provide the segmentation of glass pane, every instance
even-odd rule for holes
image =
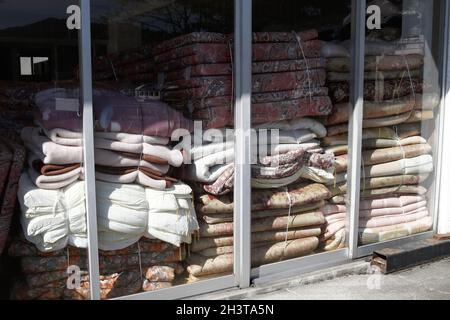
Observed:
[[[233,99],[232,64],[232,36],[234,21],[234,0],[208,1],[199,0],[185,1],[113,1],[91,0],[93,63],[97,196],[100,255],[100,272],[105,281],[102,285],[102,298],[109,298],[165,288],[233,273],[233,201],[232,197],[234,148],[232,107]]]
[[[0,132],[1,163],[0,176],[0,251],[4,250],[6,270],[11,270],[7,277],[9,283],[0,287],[9,289],[8,295],[13,299],[89,299],[89,278],[88,274],[85,195],[83,177],[82,113],[79,102],[79,80],[75,71],[78,67],[78,30],[68,28],[67,20],[72,15],[66,13],[73,2],[64,0],[44,1],[6,0],[0,2]],[[3,248],[13,212],[13,217],[7,245]],[[76,20],[80,17],[75,13],[72,18]]]
[[[366,33],[366,47],[364,85],[364,134],[362,138],[363,152],[362,156],[363,166],[361,182],[360,221],[360,246],[408,236],[430,230],[432,226],[432,202],[434,186],[434,151],[436,146],[437,130],[434,120],[440,101],[439,72],[437,68],[438,55],[436,51],[438,43],[435,36],[439,34],[440,1],[426,1],[405,0],[401,1],[386,1],[381,8],[381,29],[368,29]]]
[[[252,176],[252,266],[254,267],[322,252],[328,252],[343,248],[347,245],[345,228],[346,220],[346,209],[344,205],[329,202],[333,196],[339,197],[346,187],[335,182],[335,172],[345,173],[346,168],[335,167],[335,157],[347,142],[347,136],[331,137],[327,132],[327,122],[333,108],[327,75],[327,58],[337,54],[337,41],[349,41],[349,27],[350,1],[273,1],[258,0],[253,3],[254,10],[253,25],[253,71],[252,120],[256,144],[253,149]],[[347,59],[349,50],[345,50]]]

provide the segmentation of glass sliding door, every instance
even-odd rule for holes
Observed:
[[[331,92],[332,79],[328,78],[328,59],[336,57],[349,61],[350,16],[351,8],[350,1],[280,1],[276,2],[257,0],[253,2],[253,42],[252,121],[254,138],[252,148],[252,266],[256,267],[286,260],[342,249],[347,246],[346,231],[347,214],[345,204],[346,182],[338,178],[345,175],[347,169],[345,159],[348,143],[347,132],[333,132],[335,110],[339,107]]]
[[[233,71],[233,52],[234,0],[208,1],[197,0],[185,1],[113,1],[91,0],[93,98],[95,125],[95,157],[97,188],[97,207],[100,255],[101,299],[120,297],[143,292],[151,292],[233,274],[233,164],[234,160]]]
[[[386,1],[380,5],[381,13],[381,23],[380,28],[366,30],[364,73],[364,112],[362,146],[361,195],[359,218],[359,245],[366,245],[405,237],[432,230],[432,223],[436,156],[438,131],[435,120],[439,110],[441,92],[440,83],[439,56],[440,10],[441,2],[429,0],[425,1],[405,0],[401,1]]]
[[[83,114],[79,101],[80,89],[78,74],[79,57],[78,32],[80,17],[77,1],[30,1],[21,0],[17,1],[1,1],[0,6],[0,119],[2,166],[0,181],[0,236],[1,250],[14,268],[9,276],[10,299],[90,299],[87,249],[88,245],[84,183],[82,120]],[[4,245],[9,229],[9,239]],[[15,198],[20,204],[16,207]]]

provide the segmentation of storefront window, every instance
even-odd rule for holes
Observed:
[[[233,83],[232,79],[234,8],[233,1],[107,1],[91,0],[92,29],[95,135],[95,151],[97,190],[97,204],[100,256],[101,292],[102,299],[169,288],[181,284],[188,284],[233,273],[233,177],[229,170],[233,165]],[[220,186],[218,179],[225,173],[230,173]]]
[[[82,111],[79,103],[78,56],[78,31],[67,27],[68,10],[73,1],[20,1],[1,1],[0,6],[0,76],[1,80],[0,87],[1,172],[0,177],[0,249],[8,256],[10,295],[11,299],[89,299],[88,250],[87,231],[83,168]],[[16,208],[16,198],[19,204]]]
[[[93,285],[89,271],[88,226],[95,227],[86,215],[96,211],[100,283],[95,283],[103,300],[138,294],[169,297],[180,286],[204,288],[207,280],[235,285],[240,276],[234,268],[235,241],[245,246],[250,235],[252,277],[281,271],[329,259],[347,259],[354,248],[366,253],[391,241],[432,231],[440,132],[438,124],[442,76],[442,1],[397,0],[367,1],[365,25],[352,26],[352,1],[302,0],[252,0],[251,104],[239,103],[245,80],[246,51],[240,41],[248,27],[235,13],[235,0],[86,0],[90,10],[91,48],[80,48],[81,13],[79,0],[2,0],[0,8],[0,298],[23,299],[90,299]],[[93,135],[83,136],[83,116],[87,114],[81,101],[80,78],[92,75]],[[358,79],[356,68],[351,26],[365,30],[364,79]],[[251,165],[241,164],[242,143],[248,114],[241,107],[251,107]],[[95,176],[96,203],[86,202],[86,177]],[[246,213],[237,195],[251,182],[250,209]],[[355,83],[362,85],[362,119],[356,119],[361,104],[351,105],[358,94]],[[80,52],[91,49],[93,59],[82,63],[92,66],[92,73],[82,67]],[[93,137],[94,148],[93,168],[84,166]],[[349,231],[356,225],[358,238],[349,243]],[[237,216],[251,217],[251,228],[246,221],[234,221]],[[352,186],[347,178],[357,171],[356,182]],[[350,152],[360,141],[362,148],[355,155]],[[361,159],[361,168],[354,168],[355,159]],[[240,258],[249,249],[238,247]],[[359,221],[351,227],[352,217]]]

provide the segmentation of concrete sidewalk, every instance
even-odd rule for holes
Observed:
[[[361,260],[304,275],[294,278],[259,284],[246,289],[240,290],[236,288],[189,298],[188,300],[301,300],[374,300],[383,299],[390,300],[431,299],[450,300],[450,257],[441,260],[387,275],[379,274],[371,268],[368,261]]]
[[[371,300],[386,299],[391,300],[414,299],[421,299],[450,300],[450,258],[442,260],[403,271],[387,275],[378,274],[352,275],[308,285],[302,285],[279,290],[268,294],[264,294],[251,297],[251,299],[264,300],[300,300],[325,299],[329,300],[344,299]]]

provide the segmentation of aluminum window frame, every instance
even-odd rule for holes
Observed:
[[[439,85],[441,88],[441,101],[439,105],[439,112],[434,121],[437,132],[437,139],[432,147],[434,158],[435,170],[433,173],[435,180],[432,187],[432,198],[429,202],[431,205],[430,213],[432,214],[433,222],[432,230],[386,241],[365,245],[359,245],[357,237],[353,243],[354,249],[354,254],[351,258],[355,259],[365,257],[370,255],[377,250],[389,247],[402,245],[411,242],[431,238],[437,233],[437,229],[439,214],[439,210],[441,201],[440,196],[442,164],[442,146],[444,125],[444,93],[447,76],[447,64],[448,58],[446,53],[449,49],[448,34],[449,36],[448,24],[449,18],[447,13],[449,9],[450,0],[443,0],[439,4],[443,10],[440,10],[440,14],[435,18],[439,19],[439,26],[442,26],[443,32],[438,39],[438,48],[439,59],[437,62],[439,72]],[[360,220],[357,213],[359,210],[359,198],[356,198],[357,201],[358,211],[354,212],[355,216],[355,220]],[[359,83],[364,83],[364,79],[363,75],[364,69],[364,63],[361,67],[363,72],[359,79]],[[357,236],[358,223],[355,223],[351,225],[355,230]],[[357,189],[359,190],[360,186],[358,181]],[[359,154],[361,158],[361,148]],[[438,1],[434,0],[435,5]],[[364,43],[365,41],[365,33],[364,35]]]
[[[245,178],[250,174],[249,166],[250,152],[249,141],[251,134],[247,137],[240,135],[235,138],[236,146],[236,159],[243,159],[236,168],[235,179],[237,187],[235,191],[237,197],[234,203],[234,216],[239,227],[237,233],[235,226],[234,257],[233,275],[219,277],[191,284],[181,285],[170,288],[124,296],[111,300],[148,300],[179,299],[235,287],[244,288],[250,286],[250,270],[249,266],[250,238],[245,232],[248,227],[245,222],[248,215],[245,210],[250,206],[250,198],[245,196],[245,191],[250,188],[250,180]],[[95,177],[94,124],[92,102],[92,85],[91,4],[91,0],[80,0],[81,17],[80,42],[79,50],[80,60],[81,95],[80,102],[83,107],[83,127],[86,203],[87,219],[88,255],[89,267],[91,300],[100,300],[100,279],[96,208]],[[235,102],[235,117],[236,131],[249,132],[250,123],[249,110],[251,83],[251,46],[249,51],[248,38],[251,44],[251,18],[251,1],[245,0],[234,0],[235,24],[235,80],[235,92],[237,92]]]
[[[351,36],[352,52],[349,133],[349,162],[348,175],[350,183],[347,195],[347,214],[349,221],[348,248],[307,256],[262,266],[251,269],[251,195],[251,143],[251,133],[252,35],[252,0],[234,0],[235,24],[234,81],[235,91],[235,131],[236,165],[234,199],[234,269],[232,275],[217,278],[155,291],[119,297],[113,300],[180,299],[235,287],[248,288],[253,280],[254,285],[285,278],[348,262],[370,254],[377,249],[434,236],[434,231],[427,232],[389,241],[363,246],[358,245],[359,204],[361,155],[362,143],[363,95],[366,0],[352,0],[351,17]],[[88,238],[88,250],[91,300],[100,300],[99,267],[95,187],[95,162],[92,99],[92,74],[90,0],[79,0],[81,9],[80,56],[81,103],[83,108],[84,157]],[[445,8],[442,13],[444,28],[441,44],[444,52],[439,67],[443,74],[441,78],[443,88],[440,114],[438,119],[439,141],[445,141],[443,132],[444,124],[449,121],[445,116],[444,107],[448,102],[445,98],[448,87],[447,65],[449,48],[449,26],[450,0],[445,0]],[[444,183],[450,184],[450,177],[440,178],[443,161],[442,143],[438,143],[435,197],[437,201],[434,210],[435,218],[433,231],[436,228],[442,193],[440,186]]]

